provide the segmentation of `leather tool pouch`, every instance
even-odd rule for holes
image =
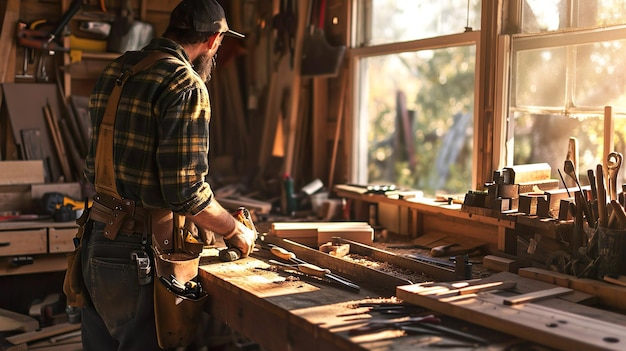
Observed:
[[[67,254],[67,268],[63,285],[63,291],[66,296],[67,306],[77,308],[85,306],[83,292],[84,287],[81,264],[81,249],[82,239],[86,232],[91,230],[91,221],[89,221],[90,208],[85,208],[83,214],[75,221],[79,226],[77,233],[74,239],[75,250]]]
[[[154,282],[154,297],[155,319],[158,343],[161,348],[174,348],[188,345],[196,336],[194,326],[198,325],[203,311],[207,296],[197,279],[201,249],[198,251],[198,244],[202,247],[201,243],[188,243],[189,234],[184,227],[184,217],[174,214],[173,222],[169,220],[170,230],[173,234],[174,247],[173,252],[166,252],[157,244],[159,240],[153,236],[153,246],[157,278]],[[162,232],[163,228],[152,228],[151,233]],[[152,225],[160,222],[152,219]]]
[[[104,237],[114,241],[120,231],[124,227],[125,234],[132,234],[135,225],[134,221],[135,213],[135,202],[127,199],[121,199],[101,193],[97,193],[93,199],[93,205],[90,218],[105,224],[104,233]]]

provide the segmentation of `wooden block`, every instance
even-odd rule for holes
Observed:
[[[35,207],[30,196],[30,185],[0,185],[0,211],[19,212],[31,212]]]
[[[30,160],[26,161],[0,161],[0,169],[3,169],[0,173],[0,185],[12,185],[35,184],[39,184],[44,183],[44,169],[42,160]]]
[[[319,246],[327,242],[332,240],[333,237],[339,237],[364,244],[369,245],[373,243],[374,235],[374,231],[372,227],[364,228],[343,228],[321,227],[317,229],[317,242]]]
[[[322,252],[327,253],[332,256],[339,257],[343,257],[347,255],[349,253],[350,249],[350,245],[348,244],[335,244],[331,242],[326,242],[328,243],[322,244],[318,249]]]
[[[551,173],[551,168],[549,164],[545,163],[539,163],[535,164],[518,165],[504,168],[507,171],[512,175],[510,181],[511,184],[518,183],[524,183],[536,181],[540,181],[550,179]]]
[[[499,272],[506,272],[517,273],[519,266],[517,261],[494,255],[486,255],[483,259],[483,265],[485,268]]]
[[[555,179],[546,179],[548,180],[543,180],[528,182],[519,183],[519,194],[523,193],[540,192],[549,190],[558,189],[559,187],[559,180]]]
[[[38,184],[33,184],[31,187],[31,198],[37,200],[42,198],[45,193],[52,192],[58,192],[63,194],[73,199],[77,200],[82,199],[82,191],[80,183],[76,182],[70,182],[66,183],[60,183]]]

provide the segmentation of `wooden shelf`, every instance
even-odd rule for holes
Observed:
[[[397,195],[369,194],[359,187],[344,185],[337,185],[333,188],[337,196],[356,201],[353,220],[369,220],[371,225],[372,218],[370,205],[376,205],[377,220],[384,226],[392,225],[390,231],[411,237],[417,237],[429,232],[439,232],[468,237],[484,241],[488,244],[490,251],[512,252],[515,244],[514,235],[516,221],[514,217],[497,218],[463,211],[460,204],[441,202],[431,198],[418,197],[410,198],[401,198]]]

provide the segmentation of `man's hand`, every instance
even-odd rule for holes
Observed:
[[[251,229],[241,222],[236,220],[236,224],[234,230],[223,238],[229,248],[236,248],[240,250],[242,254],[242,257],[247,257],[253,251],[256,239],[257,239],[257,234],[256,230]]]

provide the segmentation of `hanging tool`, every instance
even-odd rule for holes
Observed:
[[[20,79],[29,79],[34,78],[34,76],[29,74],[28,71],[29,58],[30,54],[30,49],[26,47],[24,47],[24,56],[22,69],[22,73],[15,76],[15,78]],[[25,30],[28,26],[28,24],[27,23],[22,21],[18,21],[17,28],[17,32]]]
[[[282,259],[296,264],[298,269],[301,267],[306,267],[305,270],[311,270],[311,274],[312,273],[320,274],[318,276],[322,278],[326,278],[350,289],[358,292],[360,289],[360,287],[349,280],[333,273],[329,270],[310,264],[302,260],[298,259],[294,253],[277,246],[272,246],[270,250],[272,254]]]
[[[588,169],[587,172],[588,180],[590,185],[591,195],[590,205],[591,209],[592,219],[592,223],[594,223],[593,228],[598,218],[597,205],[597,201],[598,195],[596,178],[593,169]]]
[[[586,200],[584,197],[584,193],[581,186],[576,173],[576,169],[574,164],[572,160],[565,160],[564,166],[564,170],[575,182],[581,194],[583,194],[583,198],[584,200],[577,204],[577,206],[582,206],[583,213],[584,213],[589,225],[593,226],[594,223],[593,218]]]
[[[70,51],[56,41],[64,29],[71,19],[78,11],[82,6],[82,0],[75,0],[71,5],[67,12],[63,16],[55,28],[52,32],[48,32],[40,30],[21,28],[17,33],[18,44],[21,46],[39,50],[56,51]]]
[[[321,77],[334,77],[338,75],[347,48],[343,45],[339,46],[333,46],[329,44],[324,33],[324,29],[326,5],[326,0],[319,0],[310,2],[311,9],[309,9],[310,17],[310,27],[309,31],[303,40],[303,44],[301,74],[304,77],[308,76]],[[313,9],[314,3],[318,7]],[[315,25],[315,18],[317,21],[317,28]]]

